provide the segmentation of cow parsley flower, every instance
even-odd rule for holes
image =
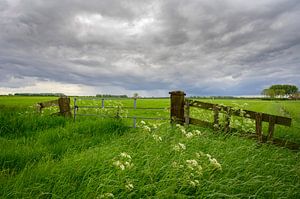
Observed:
[[[195,130],[192,132],[198,136],[203,134],[198,130]]]
[[[111,193],[105,193],[103,194],[98,197],[97,198],[97,199],[108,198],[114,198],[114,195]]]
[[[222,167],[220,163],[214,158],[210,159],[209,160],[211,164],[212,164],[214,168],[218,170],[222,170]]]
[[[132,191],[134,189],[134,185],[131,183],[127,183],[125,186],[125,187],[128,191]]]
[[[131,159],[131,156],[126,153],[127,152],[123,152],[119,155],[122,157]]]
[[[147,126],[143,126],[143,129],[149,132],[151,132],[151,128]]]
[[[155,140],[159,142],[163,141],[161,140],[163,139],[159,136],[155,134],[152,135],[152,136],[154,139]]]
[[[173,147],[173,148],[175,151],[179,151],[186,150],[186,146],[183,144],[182,143],[178,143],[178,144]]]
[[[146,123],[146,122],[142,120],[140,123],[143,125],[147,124]]]
[[[188,138],[191,138],[195,135],[193,133],[189,132],[184,135]]]

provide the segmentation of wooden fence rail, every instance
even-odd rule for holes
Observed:
[[[228,132],[233,129],[230,126],[230,121],[232,116],[247,118],[255,120],[255,126],[256,134],[258,141],[262,142],[267,141],[272,141],[276,124],[281,125],[287,126],[291,126],[291,118],[279,116],[263,113],[247,110],[238,109],[233,107],[215,104],[198,101],[189,99],[185,99],[185,93],[181,91],[174,91],[170,92],[171,96],[171,121],[174,122],[187,125],[192,124],[216,129],[220,129],[221,126],[219,120],[220,113],[225,114],[224,131]],[[209,122],[194,118],[190,118],[190,107],[193,107],[213,111],[213,122]],[[262,122],[267,122],[269,123],[267,136],[263,136],[262,129]]]
[[[59,99],[55,100],[48,101],[44,102],[37,103],[38,107],[37,107],[39,112],[41,112],[43,108],[45,108],[53,106],[59,106],[60,111],[58,113],[54,113],[57,115],[61,115],[65,117],[70,117],[72,116],[71,111],[70,102],[70,98],[68,97],[60,97]]]

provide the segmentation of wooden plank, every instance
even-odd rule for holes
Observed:
[[[258,141],[261,142],[263,141],[262,132],[262,114],[258,113],[256,115],[256,133]]]
[[[272,116],[270,116],[269,119],[269,125],[268,132],[267,141],[271,141],[273,140],[273,136],[274,132],[275,124],[276,117]]]
[[[41,102],[37,104],[39,104],[41,108],[44,108],[52,106],[58,106],[58,100],[50,100],[52,101]]]
[[[203,109],[212,110],[215,104],[207,103],[199,101],[189,100],[188,99],[189,103],[189,104],[191,107],[195,107]]]
[[[189,123],[190,117],[190,110],[188,101],[185,101],[185,108],[184,106],[185,110],[184,113],[185,121],[185,125],[188,126],[190,122]]]
[[[198,101],[193,100],[189,100],[190,106],[190,107],[194,107],[208,110],[212,110],[215,108],[216,108],[221,112],[226,112],[227,109],[228,111],[228,107],[231,111],[231,114],[235,116],[242,116],[246,118],[254,119],[255,120],[256,119],[256,115],[258,112],[248,110],[244,110],[236,109],[232,107],[209,103]],[[275,120],[275,124],[277,124],[287,126],[291,126],[291,123],[292,119],[290,118],[279,116],[264,113],[260,113],[262,114],[262,121],[265,122],[269,122],[269,117],[272,116],[276,118]]]
[[[190,124],[199,125],[199,126],[213,128],[213,123],[207,122],[208,121],[204,121],[197,119],[193,118],[189,118],[189,122]]]

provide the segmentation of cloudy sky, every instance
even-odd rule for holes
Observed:
[[[176,0],[55,0],[0,0],[0,94],[20,92],[62,92],[69,95],[94,95],[98,93],[123,94],[131,95],[136,92],[144,96],[167,96],[170,90],[183,90],[189,95],[257,95],[264,88],[274,84],[294,84],[300,87],[300,0],[294,0]]]

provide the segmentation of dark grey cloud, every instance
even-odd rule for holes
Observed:
[[[176,0],[133,0],[129,1],[107,0],[103,1],[57,0],[49,1],[27,0],[1,0],[0,5],[0,92],[10,91],[32,87],[32,91],[44,82],[55,82],[69,85],[71,91],[71,85],[81,85],[91,90],[81,94],[91,94],[90,92],[105,92],[100,88],[105,87],[105,91],[118,92],[133,92],[138,91],[144,94],[155,95],[175,89],[182,89],[192,95],[236,95],[259,94],[263,88],[275,83],[290,83],[300,86],[300,33],[300,2],[296,0],[260,0],[255,1],[231,0],[184,1]]]

